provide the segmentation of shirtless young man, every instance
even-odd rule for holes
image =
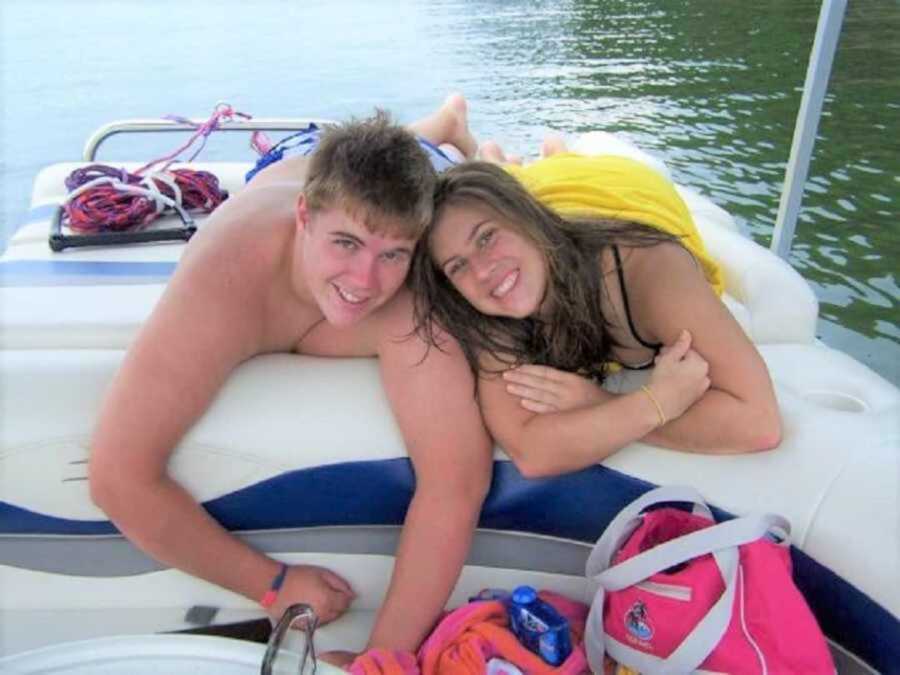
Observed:
[[[91,496],[129,540],[160,561],[260,602],[282,565],[248,546],[223,529],[167,472],[168,457],[238,364],[260,353],[287,352],[327,356],[378,356],[385,389],[415,469],[416,489],[406,517],[389,590],[368,645],[414,651],[439,615],[462,568],[492,472],[492,444],[482,423],[468,366],[455,345],[428,350],[418,338],[402,339],[413,331],[411,294],[404,286],[413,248],[431,216],[435,172],[414,136],[382,117],[325,130],[313,155],[287,158],[267,168],[214,213],[190,243],[161,300],[131,346],[106,396],[93,438],[90,472]],[[345,612],[355,595],[346,580],[327,570],[311,566],[289,566],[284,584],[267,613],[276,620],[291,603],[308,602],[325,623]],[[409,129],[433,143],[450,142],[468,155],[475,153],[462,97],[452,96],[434,114]],[[440,406],[432,394],[438,382],[442,392]]]

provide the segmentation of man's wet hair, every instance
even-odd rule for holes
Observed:
[[[417,240],[424,232],[432,217],[436,173],[426,153],[410,131],[394,123],[387,111],[378,109],[373,117],[324,128],[318,146],[311,157],[304,193],[311,210],[340,207],[353,217],[361,219],[370,232]]]

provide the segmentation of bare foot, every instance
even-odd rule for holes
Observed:
[[[499,144],[492,140],[488,140],[481,144],[478,150],[478,157],[480,160],[496,164],[503,164],[507,162],[507,159],[505,153]]]
[[[544,139],[541,145],[540,152],[540,156],[543,158],[549,157],[555,154],[567,152],[568,150],[565,140],[560,134],[550,133]]]
[[[461,151],[468,160],[474,158],[478,149],[478,144],[468,127],[468,116],[467,103],[463,95],[459,93],[453,93],[447,97],[441,107],[439,114],[445,115],[449,121],[448,132],[444,142],[450,143]]]
[[[490,140],[485,142],[479,147],[478,154],[478,158],[483,161],[499,165],[510,164],[523,165],[523,158],[518,155],[507,155],[500,145],[494,141]]]

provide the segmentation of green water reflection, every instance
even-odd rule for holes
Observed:
[[[555,127],[574,132],[600,128],[624,133],[641,145],[666,158],[678,181],[697,187],[735,215],[742,227],[762,244],[769,245],[820,4],[810,0],[765,0],[753,3],[697,1],[621,0],[617,1],[534,4],[525,10],[500,2],[475,3],[482,24],[473,29],[474,61],[495,62],[496,131],[510,137],[501,127],[528,130],[519,141],[536,142],[536,128]],[[890,0],[850,3],[836,57],[790,263],[813,284],[821,303],[820,333],[830,343],[849,350],[895,382],[900,381],[900,330],[897,323],[898,287],[895,275],[900,254],[898,224],[900,85],[900,4]]]
[[[524,154],[534,150],[547,128],[573,133],[595,129],[620,132],[668,162],[677,180],[698,189],[734,214],[744,229],[764,245],[771,235],[820,4],[818,0],[397,0],[393,2],[262,0],[252,3],[223,3],[212,0],[111,3],[106,0],[1,2],[0,34],[3,90],[0,99],[0,234],[5,235],[27,208],[31,182],[41,166],[75,158],[89,132],[112,119],[204,114],[222,98],[257,116],[303,115],[334,118],[366,114],[378,103],[407,121],[430,110],[449,90],[461,90],[470,98],[473,128],[484,138],[493,137]],[[790,263],[812,283],[821,302],[820,335],[900,384],[898,204],[900,192],[900,4],[895,0],[851,0],[840,42]],[[102,152],[105,161],[156,157],[172,147],[130,138]],[[249,159],[245,145],[224,156],[217,155],[215,140],[204,153],[205,159]]]

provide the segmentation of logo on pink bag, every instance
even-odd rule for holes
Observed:
[[[653,636],[654,631],[648,620],[646,606],[642,601],[637,600],[626,613],[624,622],[627,630],[634,637],[641,641],[649,641]]]

